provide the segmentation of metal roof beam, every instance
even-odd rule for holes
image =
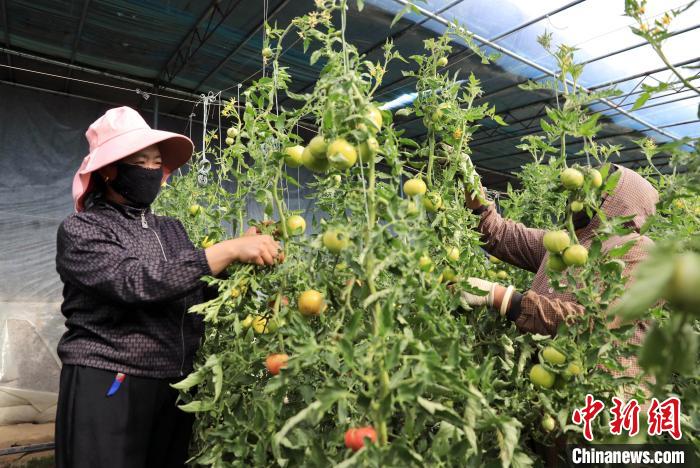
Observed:
[[[64,62],[6,48],[0,47],[0,53],[4,53],[36,61],[41,63],[45,63],[56,66],[64,67],[70,70],[83,72],[99,76],[102,76],[132,84],[146,88],[152,87],[153,83],[148,82],[100,70],[90,68],[78,65],[72,65]],[[200,95],[191,93],[180,89],[169,87],[161,87],[160,90],[165,91],[185,97],[196,101],[200,99]]]
[[[378,42],[371,46],[367,49],[361,52],[361,55],[365,55],[369,54],[373,52],[377,49],[382,46],[389,40],[394,40],[398,39],[402,37],[411,30],[424,24],[431,19],[426,17],[426,18],[420,21],[411,24],[407,26],[401,30],[391,35],[390,37]],[[435,14],[440,14],[453,7],[459,4],[464,2],[466,0],[455,0],[443,7],[435,11]]]
[[[269,13],[268,18],[265,18],[246,34],[242,41],[225,57],[218,63],[216,67],[207,74],[195,87],[194,91],[199,90],[201,86],[215,74],[237,53],[247,44],[249,40],[263,28],[265,21],[270,19],[276,15],[284,6],[288,4],[290,0],[282,0],[274,9],[273,11]]]
[[[473,38],[479,42],[494,49],[499,52],[540,71],[551,76],[556,76],[556,72],[538,64],[531,60],[474,33],[471,33]],[[597,100],[609,107],[616,110],[631,119],[674,140],[678,140],[678,137],[659,128],[653,124],[621,108],[606,98],[599,98]],[[449,25],[448,21],[440,16],[433,14],[427,10],[417,5],[412,6],[422,14],[428,16],[437,21],[445,25]],[[579,89],[586,93],[590,93],[589,89],[568,79],[565,82],[574,89]],[[404,5],[413,5],[409,0],[394,0],[394,2]]]
[[[649,44],[645,41],[644,41],[612,52],[578,63],[581,65],[586,65],[638,48]],[[529,82],[530,81],[537,81],[547,77],[547,73],[534,78],[522,80],[499,89],[492,91],[481,96],[477,100],[477,102],[492,96]],[[699,24],[670,33],[669,34],[668,38],[678,35],[700,28],[700,24]]]
[[[77,30],[71,50],[71,53],[69,61],[71,65],[74,63],[78,48],[79,43],[82,36],[83,29],[84,25],[87,15],[88,10],[91,0],[84,0],[83,7]],[[72,69],[69,69],[68,79],[66,80],[65,87],[65,92],[68,94],[71,82],[70,78],[72,75]]]
[[[529,151],[518,151],[520,152],[510,153],[505,155],[491,156],[486,158],[482,158],[478,161],[489,161],[499,159],[503,159],[516,156],[529,154]],[[642,130],[631,130],[630,132],[619,134],[608,135],[597,139],[598,142],[609,139],[613,138],[617,138],[621,136],[625,136],[629,134],[638,133],[642,133]],[[662,128],[669,128],[690,123],[693,123],[693,121],[687,121],[678,123],[663,125]],[[578,139],[565,142],[567,146],[572,145],[577,145],[584,142],[584,139]],[[560,148],[560,145],[553,145],[553,148],[558,149]]]
[[[166,62],[162,67],[157,75],[156,82],[160,84],[166,85],[170,84],[177,75],[181,72],[200,49],[212,36],[226,19],[230,16],[242,0],[233,0],[227,1],[222,5],[222,0],[213,0],[210,4],[203,12],[189,31],[182,39]]]
[[[578,85],[580,89],[587,93],[614,84],[631,80],[662,71],[667,67],[662,68],[640,73],[606,83],[587,88]],[[643,121],[633,116],[628,112],[622,109],[620,105],[614,103],[611,99],[617,99],[625,96],[618,96],[618,97],[598,99],[612,109],[617,111],[626,116],[644,125],[648,128],[652,129],[647,122]],[[514,107],[499,110],[498,113],[505,113],[523,109],[544,103],[548,103],[556,98],[556,96],[551,96],[546,98],[533,101]],[[672,65],[675,67],[683,66],[695,62],[700,61],[700,56],[692,59],[685,60]],[[404,125],[420,119],[417,117],[413,117],[403,122]],[[678,139],[667,134],[668,138]],[[480,101],[485,98],[482,96],[477,100]],[[393,0],[396,1],[403,1],[401,0]]]
[[[527,121],[534,121],[546,116],[546,113],[542,113],[546,105],[541,107],[539,112],[532,116],[508,122],[509,127],[511,125],[520,124]],[[488,144],[499,140],[483,141],[489,139],[488,138],[477,138],[471,141],[470,148],[481,146],[483,144]],[[495,132],[501,135],[507,135],[506,139],[532,134],[539,133],[539,130],[535,132],[528,132],[520,133],[516,135],[508,132],[503,133]],[[640,109],[644,109],[678,101],[687,98],[681,98],[683,99],[674,100],[641,107]],[[652,101],[677,93],[675,92],[665,94],[652,97],[646,102]],[[636,92],[617,97],[616,99],[629,97],[637,94],[641,94],[643,91],[636,91]],[[529,122],[528,125],[524,125],[522,130],[531,130]],[[494,130],[500,130],[500,127],[495,127]],[[478,143],[475,146],[474,143]]]
[[[490,41],[495,42],[536,23],[568,9],[581,3],[586,0],[575,0],[545,14],[541,15],[515,27],[490,39]],[[445,70],[461,62],[463,54],[468,56],[465,59],[473,56],[473,51],[467,47],[450,55],[448,65],[439,71]],[[415,79],[414,77],[402,77],[379,88],[382,95],[394,90],[401,89],[404,85],[397,88],[390,88],[395,85]]]
[[[508,121],[504,119],[509,126],[529,121],[523,128],[514,132],[507,132],[500,127],[491,128],[493,135],[490,134],[483,138],[474,139],[470,143],[471,149],[490,144],[498,141],[507,140],[524,136],[542,133],[542,131],[534,127],[530,128],[531,123],[542,118],[546,117],[546,113],[542,112],[549,102],[555,98],[551,98],[550,101],[543,103],[537,100],[537,104],[527,105],[527,107],[543,104],[540,110],[533,115],[518,120]],[[644,110],[663,105],[670,104],[697,97],[694,93],[681,98],[646,105],[635,110]],[[650,98],[647,103],[674,94],[679,94],[679,92],[675,91],[661,95],[658,95]],[[644,91],[634,91],[624,95],[618,96],[613,99],[625,99],[631,96],[642,93]],[[422,138],[426,133],[424,132],[413,136],[408,136],[408,138]],[[625,104],[620,103],[619,106],[633,106],[634,102]],[[488,141],[484,141],[497,135],[503,139],[496,138]],[[409,123],[417,119],[414,119],[403,123]],[[510,110],[505,112],[510,116]],[[668,126],[662,126],[663,129]],[[601,112],[593,112],[596,114]],[[481,128],[486,129],[486,127]]]
[[[509,155],[494,157],[483,158],[481,159],[473,158],[474,164],[480,163],[486,161],[494,160],[503,157],[510,157],[523,154],[527,154],[527,151],[523,151],[525,152],[516,153]],[[683,125],[700,122],[700,118],[692,120],[666,125],[665,124],[664,128],[668,128]],[[575,157],[569,157],[567,154],[567,162],[573,162],[578,161],[587,157],[584,155],[579,156],[575,155],[570,155]],[[639,146],[632,146],[628,147],[624,147],[618,151],[621,153],[631,151],[636,149],[639,150]],[[511,170],[521,166],[515,166],[513,167],[509,167],[503,170]],[[577,144],[582,142],[580,141],[576,142],[568,142],[571,144]],[[616,136],[615,135],[600,139],[612,138]]]
[[[536,135],[544,133],[539,127],[531,127],[529,123],[521,129],[511,133],[503,132],[500,127],[492,128],[499,137],[489,140],[493,136],[490,135],[484,138],[472,140],[469,145],[470,149],[476,148],[494,143],[530,135]],[[689,99],[697,98],[696,94],[690,94],[681,98],[645,105],[636,110],[645,110],[660,106],[674,103]],[[546,113],[537,113],[539,114],[522,119],[510,122],[506,122],[510,125],[518,124],[527,121],[533,122],[542,118],[546,117]],[[649,99],[647,102],[662,98],[677,93],[670,93],[658,96]],[[662,125],[661,128],[667,128],[675,125]],[[641,132],[644,130],[632,130],[632,132]],[[408,138],[419,138],[425,134],[417,136]],[[633,106],[633,103],[628,103],[627,106]]]
[[[5,46],[9,49],[11,46],[9,32],[9,22],[6,3],[6,0],[0,0],[0,13],[2,16],[2,22],[4,33],[4,38]],[[6,59],[8,66],[12,67],[12,62],[11,55],[8,51]],[[12,69],[8,69],[10,81],[14,81],[14,75]]]
[[[619,150],[618,153],[622,153],[634,150],[639,150],[639,146],[635,146],[631,147],[625,147]],[[528,163],[526,162],[519,165],[507,167],[501,170],[508,171],[512,171],[523,167],[521,166]],[[567,162],[573,162],[581,160],[586,158],[586,156],[577,156],[573,158],[567,158]],[[480,163],[483,160],[474,159],[474,164]],[[623,160],[619,162],[624,162]]]

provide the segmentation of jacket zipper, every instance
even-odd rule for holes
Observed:
[[[187,302],[185,297],[184,308],[181,317],[180,327],[181,343],[182,356],[181,359],[180,376],[184,375],[185,350],[184,331],[184,322],[185,316],[187,309]],[[140,215],[142,228],[150,230],[154,234],[159,245],[164,259],[167,263],[168,260],[166,255],[161,241],[156,231],[149,226],[146,219],[145,214],[146,210],[142,210]]]

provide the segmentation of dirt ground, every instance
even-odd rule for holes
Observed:
[[[53,442],[54,440],[54,423],[47,423],[45,424],[20,424],[8,426],[0,426],[0,449],[16,446]],[[53,459],[53,451],[46,451],[27,454],[16,454],[0,456],[0,467],[23,467],[30,468],[50,467],[54,466]]]

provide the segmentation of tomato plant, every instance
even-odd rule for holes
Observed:
[[[373,99],[390,64],[405,61],[387,43],[382,60],[370,62],[345,40],[347,0],[317,0],[316,9],[280,28],[267,25],[263,54],[272,72],[245,89],[242,102],[230,101],[222,110],[231,141],[219,150],[215,131],[205,137],[205,150],[161,192],[156,210],[181,218],[194,243],[215,242],[242,233],[251,225],[282,240],[286,261],[273,268],[231,265],[225,278],[205,279],[220,295],[189,310],[203,315],[207,329],[194,372],[175,386],[182,391],[182,409],[196,414],[192,462],[201,465],[302,466],[476,466],[496,462],[503,466],[529,466],[537,462],[536,444],[553,445],[557,438],[580,441],[580,430],[568,423],[572,409],[581,405],[586,392],[605,400],[628,389],[641,401],[646,397],[640,375],[619,375],[623,361],[636,353],[633,325],[610,323],[610,309],[626,287],[620,258],[631,246],[603,248],[609,238],[630,234],[624,220],[602,215],[594,237],[583,246],[573,225],[574,213],[601,214],[601,200],[615,189],[617,178],[608,161],[618,149],[595,142],[598,117],[586,110],[589,103],[612,92],[584,94],[568,86],[565,78],[577,81],[582,67],[574,63],[572,47],[552,47],[547,35],[540,40],[562,70],[557,83],[529,83],[526,88],[566,89],[557,106],[548,108],[542,135],[525,137],[520,145],[534,157],[519,174],[522,189],[509,188],[499,204],[507,217],[550,232],[544,242],[550,253],[547,262],[552,290],[567,294],[586,309],[586,319],[566,321],[551,336],[524,334],[491,310],[469,307],[454,290],[469,289],[467,277],[474,276],[528,289],[531,275],[484,254],[477,216],[465,207],[465,197],[482,198],[480,179],[470,159],[470,140],[484,121],[505,125],[491,104],[475,104],[483,92],[477,76],[460,77],[443,72],[453,37],[462,39],[486,63],[490,60],[457,23],[439,38],[426,40],[424,53],[409,57],[416,65],[417,99],[400,113],[422,117],[428,132],[424,139],[407,139],[393,124],[393,115]],[[316,85],[304,95],[289,90],[293,77],[278,63],[286,37],[300,37],[312,63],[324,62]],[[301,165],[314,173],[312,213],[294,212],[286,202],[288,188],[300,186],[292,169]],[[695,255],[669,270],[668,292],[680,283],[679,304],[695,304],[683,284],[695,282]],[[569,163],[564,144],[573,137],[585,139],[579,163]],[[300,120],[314,121],[319,133],[306,143],[295,133]],[[696,223],[658,222],[658,236],[698,227]],[[296,109],[277,109],[280,93],[299,101]],[[674,198],[663,202],[662,212],[682,216]],[[250,202],[260,206],[263,219],[247,219]],[[679,326],[692,342],[692,327],[688,321]],[[656,177],[657,187],[675,183],[673,178]],[[691,183],[673,189],[689,197]]]

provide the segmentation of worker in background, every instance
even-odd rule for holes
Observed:
[[[76,212],[67,217],[58,228],[56,267],[64,286],[62,308],[67,328],[57,347],[62,364],[56,421],[56,462],[58,467],[172,467],[185,465],[193,418],[176,407],[177,391],[169,386],[192,371],[194,357],[203,335],[204,325],[200,315],[187,313],[190,307],[206,300],[203,276],[220,274],[228,265],[238,262],[272,266],[277,260],[279,245],[269,236],[256,234],[253,228],[240,238],[226,240],[205,249],[195,248],[179,220],[152,214],[149,207],[170,174],[191,159],[193,142],[181,135],[151,129],[134,109],[123,107],[109,110],[88,128],[86,135],[90,148],[73,180],[73,196]]]
[[[545,230],[529,228],[519,223],[502,218],[492,203],[483,204],[477,199],[467,198],[467,207],[481,217],[478,228],[482,235],[485,250],[496,257],[514,266],[536,273],[530,289],[524,292],[515,291],[512,286],[507,287],[479,278],[468,278],[473,287],[489,292],[485,297],[464,292],[463,297],[470,306],[487,305],[515,324],[520,331],[550,335],[554,336],[560,323],[585,314],[585,308],[577,303],[572,293],[557,292],[550,286],[547,274],[547,265],[549,254],[543,245]],[[603,243],[603,250],[607,251],[630,240],[636,240],[635,245],[621,258],[625,263],[624,275],[628,277],[641,261],[645,259],[649,248],[654,241],[638,233],[646,219],[655,212],[658,194],[651,184],[634,171],[620,166],[613,167],[621,173],[616,189],[603,200],[601,208],[608,218],[633,216],[628,225],[636,231],[622,237],[611,237]],[[579,243],[588,249],[601,222],[597,216],[590,219],[584,210],[574,215],[574,227]],[[644,324],[640,322],[634,341],[640,343],[644,332]],[[635,362],[630,370],[631,376],[639,372]]]

